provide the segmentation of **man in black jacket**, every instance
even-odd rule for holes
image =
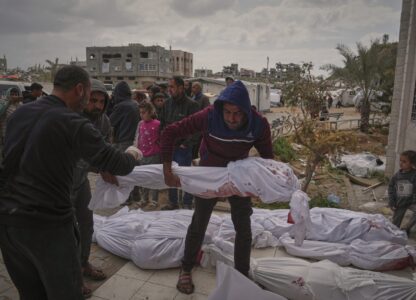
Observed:
[[[32,83],[30,87],[30,93],[24,97],[23,102],[24,104],[29,103],[34,101],[38,98],[42,96],[43,91],[43,87],[41,84],[34,82],[36,83]]]
[[[36,101],[22,106],[10,117],[5,138],[3,166],[0,175],[0,246],[5,264],[12,280],[18,290],[21,299],[50,299],[73,300],[84,299],[81,288],[82,280],[78,251],[79,237],[70,196],[75,164],[81,158],[100,171],[118,175],[125,175],[131,172],[139,155],[134,149],[128,149],[128,153],[123,153],[111,147],[91,122],[79,114],[88,103],[91,85],[88,74],[82,68],[75,66],[67,66],[58,70],[54,79],[54,88],[52,94]]]
[[[131,99],[131,89],[125,81],[120,81],[122,82],[117,83],[113,92],[114,105],[114,110],[110,116],[110,120],[114,130],[114,143],[115,147],[124,151],[126,148],[132,145],[134,140],[138,122],[140,118],[138,105],[137,102]]]

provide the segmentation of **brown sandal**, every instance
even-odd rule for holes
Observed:
[[[91,264],[87,264],[89,265],[87,267],[83,267],[83,275],[93,280],[100,281],[105,280],[107,277],[107,275],[101,270],[92,266]]]
[[[193,293],[195,288],[192,279],[191,272],[186,272],[182,270],[181,270],[177,284],[177,289],[182,293],[187,294],[191,294]]]

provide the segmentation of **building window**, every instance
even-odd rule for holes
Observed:
[[[120,76],[119,77],[118,75],[117,80],[124,80],[124,77]]]
[[[110,64],[108,60],[104,60],[102,64],[102,73],[109,73],[110,69]]]
[[[133,71],[133,66],[131,60],[132,59],[126,59],[125,65],[126,71]]]
[[[149,71],[156,70],[156,65],[152,65],[143,63],[140,63],[139,66],[139,71]]]
[[[140,52],[140,58],[149,58],[149,53],[147,52]]]
[[[114,71],[120,72],[121,70],[121,66],[114,66]]]
[[[99,77],[95,76],[92,76],[93,79],[97,79]]]
[[[134,80],[137,79],[133,76],[130,76],[129,75],[128,80]]]
[[[119,59],[121,58],[121,54],[120,53],[117,53],[113,54],[103,54],[102,57],[104,59],[109,59],[114,58]]]
[[[413,103],[412,108],[411,121],[416,122],[416,80],[415,82],[415,87],[414,92]]]
[[[130,53],[129,53],[125,56],[128,58],[132,58],[132,54]]]
[[[94,60],[96,58],[95,55],[96,54],[90,54],[89,59]]]
[[[107,76],[106,75],[105,80],[111,80],[111,77]]]

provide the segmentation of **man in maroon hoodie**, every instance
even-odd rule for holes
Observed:
[[[251,105],[247,89],[241,81],[236,81],[223,91],[213,105],[169,126],[162,132],[161,141],[163,168],[166,185],[174,187],[180,186],[180,179],[171,171],[172,155],[176,139],[183,138],[192,134],[199,133],[203,136],[200,148],[200,166],[207,166],[226,167],[229,162],[247,158],[250,150],[254,146],[262,158],[273,158],[269,121],[254,110]],[[194,289],[191,272],[202,244],[207,226],[213,209],[218,199],[204,199],[195,197],[195,209],[192,220],[187,232],[184,255],[182,262],[182,268],[176,288],[182,293],[189,294],[193,293]],[[231,216],[236,232],[234,254],[235,268],[247,277],[250,266],[250,257],[252,237],[250,217],[252,213],[251,201],[250,197],[233,196],[228,198],[231,208]]]

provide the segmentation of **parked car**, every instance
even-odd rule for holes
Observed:
[[[370,93],[370,107],[371,111],[380,112],[382,112],[386,114],[390,113],[391,109],[391,102],[381,100],[383,99],[383,93],[380,91],[375,91]],[[364,97],[361,91],[355,96],[354,100],[354,104],[357,109],[361,108],[362,102]]]
[[[14,87],[18,88],[20,92],[20,94],[22,97],[25,91],[26,91],[25,86],[27,83],[15,81],[0,81],[0,98],[4,98],[6,96],[7,90]]]

